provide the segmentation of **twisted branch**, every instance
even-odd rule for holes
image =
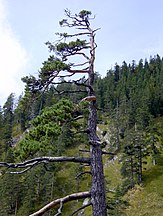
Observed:
[[[8,172],[6,173],[11,173],[20,174],[26,171],[27,171],[33,167],[37,165],[42,163],[57,162],[70,162],[81,163],[85,163],[90,164],[90,158],[82,157],[63,157],[65,156],[59,157],[50,157],[45,156],[41,157],[38,157],[33,159],[18,163],[14,163],[0,162],[0,167],[15,168],[21,169],[26,168],[22,171],[18,172]]]
[[[28,216],[40,216],[42,215],[49,210],[62,203],[62,206],[65,202],[66,203],[73,200],[81,199],[86,198],[91,196],[91,193],[87,191],[86,192],[82,192],[76,193],[69,195],[65,196],[65,197],[57,199],[51,202],[42,208],[38,211]]]

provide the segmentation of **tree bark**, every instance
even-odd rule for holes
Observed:
[[[89,133],[89,138],[91,146],[90,147],[91,165],[92,181],[91,194],[92,208],[93,216],[106,216],[107,214],[106,206],[105,189],[105,185],[103,168],[102,157],[102,152],[100,144],[100,141],[96,133],[96,126],[97,116],[95,102],[91,102],[90,107],[90,114],[88,123]]]
[[[103,167],[102,158],[102,150],[100,144],[100,140],[98,136],[97,135],[96,129],[97,125],[97,110],[96,101],[95,99],[91,101],[90,100],[89,112],[88,127],[89,135],[90,149],[91,165],[90,163],[91,168],[92,178],[91,197],[92,207],[93,216],[107,216],[106,202],[105,191],[105,184]],[[90,33],[90,45],[91,49],[90,54],[91,54],[88,79],[88,83],[90,87],[88,90],[88,96],[92,98],[96,98],[96,96],[93,89],[94,79],[94,72],[95,50],[96,46],[94,38],[95,38],[95,35],[91,28],[88,28],[88,29]]]
[[[101,148],[98,144],[93,146],[92,145],[91,160],[91,165],[92,179],[92,183],[91,194],[93,208],[92,206],[93,213],[93,216],[106,216],[107,214],[106,210],[105,195],[105,186],[103,170],[102,157]]]

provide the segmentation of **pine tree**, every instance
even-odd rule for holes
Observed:
[[[91,27],[91,12],[89,11],[83,10],[77,14],[72,14],[69,10],[65,10],[67,18],[59,22],[62,27],[70,27],[78,31],[75,33],[70,34],[66,33],[58,33],[59,41],[55,44],[48,42],[46,43],[50,51],[56,54],[49,56],[48,60],[43,62],[43,65],[39,72],[38,79],[30,76],[23,79],[27,84],[29,92],[34,94],[46,91],[50,85],[58,84],[63,84],[63,79],[58,80],[58,78],[71,78],[71,81],[68,81],[80,88],[74,91],[81,93],[85,89],[87,96],[82,99],[82,102],[85,102],[89,104],[89,113],[87,125],[87,129],[83,131],[88,135],[90,150],[90,158],[62,157],[42,157],[31,159],[23,164],[27,166],[27,169],[37,164],[41,163],[56,161],[66,161],[81,162],[90,164],[92,179],[92,185],[90,191],[70,195],[68,199],[75,199],[89,197],[91,196],[92,211],[94,216],[101,215],[106,216],[107,214],[105,192],[105,185],[102,158],[102,152],[100,144],[100,140],[96,133],[97,119],[97,115],[96,96],[93,88],[95,72],[94,70],[95,52],[97,46],[95,42],[95,35],[98,29],[93,30]],[[49,136],[55,132],[57,137],[60,132],[60,127],[56,124],[51,127],[46,125],[46,121],[41,129],[43,137],[49,141]],[[37,141],[31,145],[35,152],[40,144],[42,148],[46,148],[46,142],[42,142],[39,131],[40,129],[39,125],[29,136],[37,137]],[[61,126],[64,122],[62,118],[65,115],[71,118],[68,112],[63,113],[59,112],[58,117]],[[87,80],[80,78],[78,80],[72,79],[72,77],[77,74],[87,75]],[[72,57],[77,56],[77,60],[80,59],[79,63],[69,63],[69,57]],[[60,94],[64,93],[57,90],[55,91]],[[27,151],[29,145],[24,145]],[[39,211],[46,211],[45,207]],[[32,119],[34,113],[32,109]],[[32,160],[35,164],[29,162]],[[38,117],[36,121],[40,121]],[[61,203],[64,199],[60,199]],[[37,215],[37,212],[32,215]],[[72,37],[74,40],[71,41]]]

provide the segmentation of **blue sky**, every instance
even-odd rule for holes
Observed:
[[[141,58],[145,59],[145,58],[149,59],[150,55],[154,55],[158,54],[163,57],[163,0],[108,0],[62,0],[58,1],[52,0],[0,0],[0,104],[3,105],[8,95],[12,92],[19,96],[23,91],[23,84],[20,77],[31,74],[36,75],[43,61],[46,60],[49,54],[47,48],[44,43],[47,41],[55,41],[56,37],[54,32],[63,31],[59,26],[58,23],[64,16],[64,9],[67,8],[76,13],[83,9],[91,10],[96,17],[92,24],[96,28],[100,27],[102,29],[97,33],[96,40],[98,46],[96,53],[96,60],[95,69],[103,76],[106,74],[107,70],[114,66],[116,62],[120,65],[124,60],[128,63],[132,62],[132,60],[136,60],[138,62]]]

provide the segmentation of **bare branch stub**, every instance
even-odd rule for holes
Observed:
[[[63,202],[61,198],[60,201],[60,206],[58,210],[58,213],[54,216],[58,216],[62,214]]]
[[[83,175],[88,174],[92,175],[91,174],[91,172],[89,171],[85,171],[80,173],[75,177],[77,179]]]
[[[70,216],[72,216],[76,214],[78,212],[90,206],[91,205],[93,204],[91,203],[87,203],[89,204],[86,204],[74,211]]]

